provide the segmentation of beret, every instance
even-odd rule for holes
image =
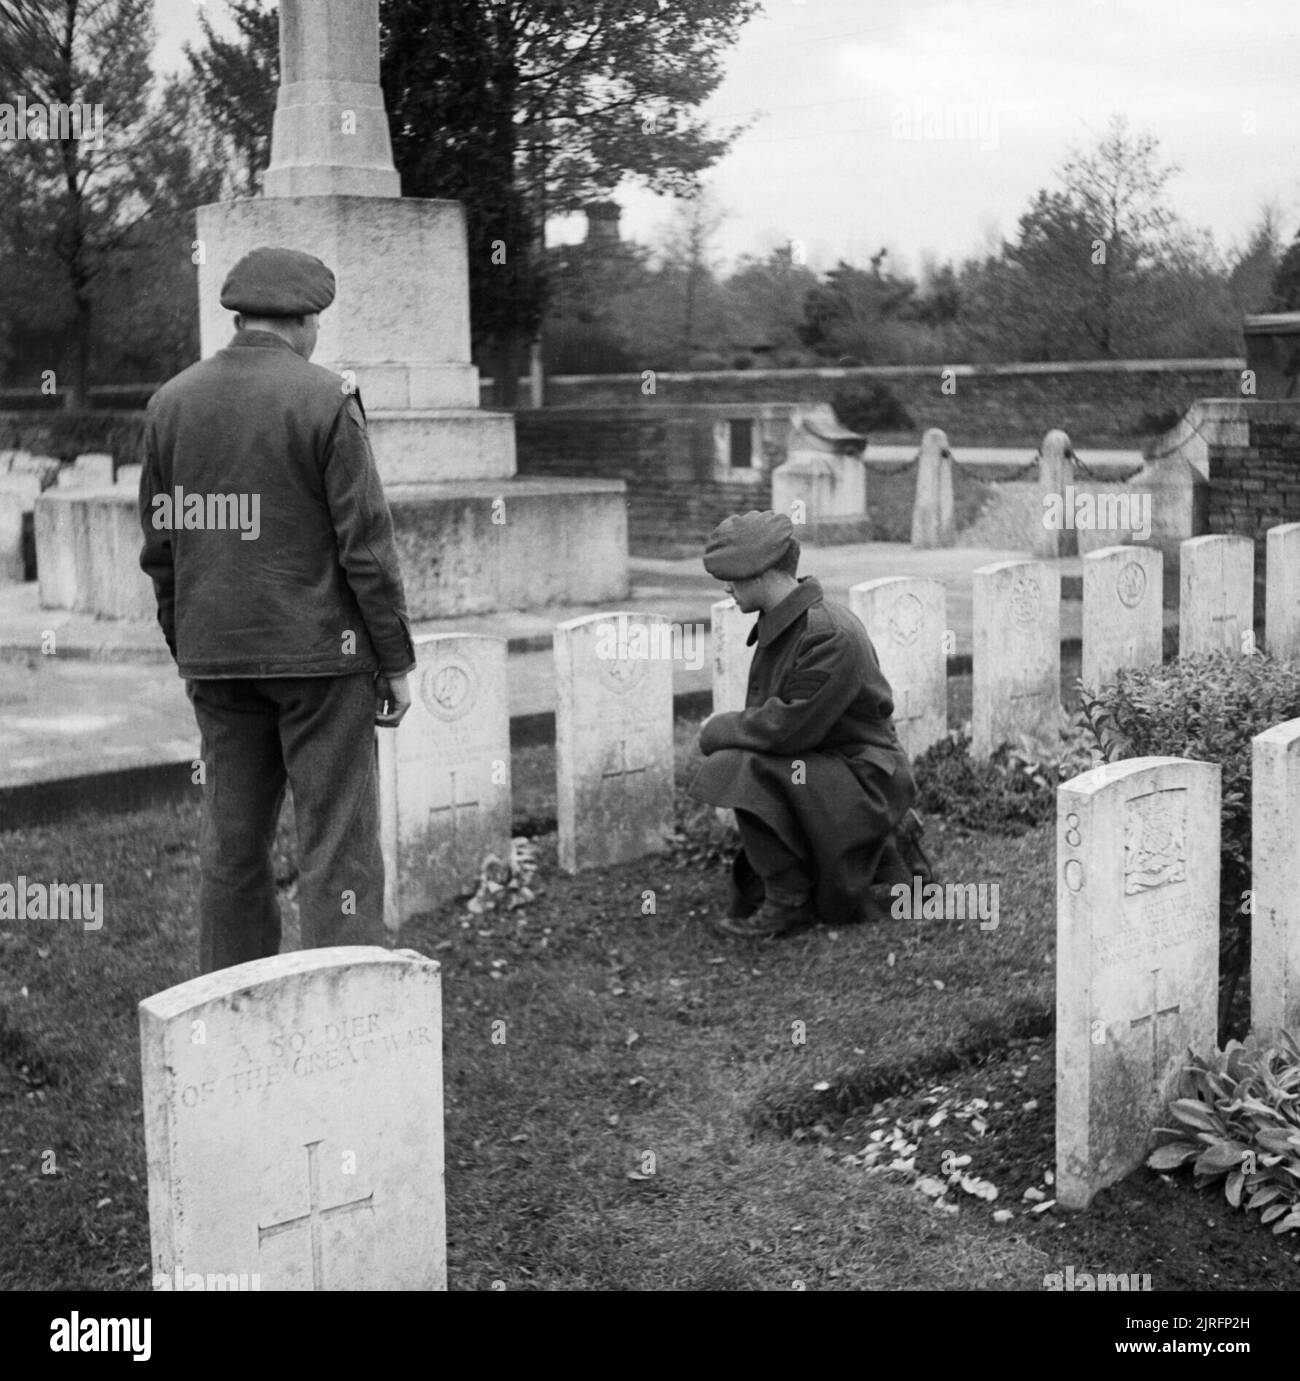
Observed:
[[[773,566],[787,551],[793,538],[793,524],[789,516],[771,511],[751,511],[742,515],[732,515],[717,526],[707,539],[703,561],[706,571],[715,578],[724,581],[751,578]]]
[[[274,247],[262,247],[253,250],[238,261],[227,276],[220,295],[220,305],[228,310],[254,316],[275,317],[303,316],[320,312],[331,304],[335,296],[335,278],[330,269],[318,258],[296,250]]]

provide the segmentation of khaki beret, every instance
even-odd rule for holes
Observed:
[[[221,290],[220,304],[229,311],[264,317],[290,317],[314,314],[326,309],[335,298],[335,278],[330,269],[318,258],[296,250],[274,247],[262,247],[253,250],[237,262],[230,272]]]
[[[703,561],[706,571],[714,578],[725,581],[747,579],[759,574],[776,564],[787,551],[793,538],[793,524],[789,516],[771,511],[752,511],[729,517],[716,527],[707,539]]]

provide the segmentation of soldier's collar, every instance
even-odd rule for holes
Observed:
[[[747,644],[757,643],[758,647],[766,647],[789,628],[811,605],[823,597],[822,589],[816,577],[807,576],[799,579],[798,586],[776,608],[760,615],[747,639]]]
[[[240,347],[280,347],[292,351],[293,347],[282,337],[272,332],[256,329],[237,330],[229,343],[231,348]]]

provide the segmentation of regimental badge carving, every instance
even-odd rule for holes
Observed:
[[[617,657],[599,661],[601,674],[606,683],[615,693],[624,694],[643,679],[647,670],[647,658]]]
[[[423,702],[431,714],[444,721],[455,721],[465,716],[472,708],[476,700],[478,688],[478,677],[473,665],[467,660],[454,654],[425,671],[421,679],[420,689]]]
[[[1009,598],[1009,607],[1013,620],[1022,625],[1029,625],[1038,621],[1041,605],[1041,592],[1037,581],[1031,577],[1021,575],[1015,578],[1012,585]]]
[[[919,598],[912,594],[903,594],[893,604],[888,621],[888,629],[893,642],[902,647],[910,647],[916,642],[921,630],[923,615],[923,607]]]
[[[1117,575],[1116,588],[1119,599],[1127,608],[1135,607],[1142,599],[1146,589],[1147,579],[1143,566],[1135,562],[1127,562]]]
[[[1126,896],[1169,884],[1186,880],[1186,793],[1180,789],[1155,792],[1130,800],[1126,808],[1124,838],[1124,892]]]

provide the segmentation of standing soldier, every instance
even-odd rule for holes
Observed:
[[[200,842],[199,948],[202,973],[280,952],[280,915],[270,853],[287,782],[294,792],[302,936],[305,947],[383,942],[383,889],[373,725],[397,726],[411,703],[407,678],[415,663],[390,515],[369,444],[360,400],[339,375],[310,363],[321,313],[335,298],[334,275],[320,260],[295,250],[261,247],[237,262],[222,288],[221,305],[235,313],[236,333],[227,348],[185,370],[152,396],[146,418],[140,511],[145,540],[140,565],[154,582],[159,623],[187,689],[202,736],[203,808]],[[235,513],[257,515],[241,529],[227,518]]]

